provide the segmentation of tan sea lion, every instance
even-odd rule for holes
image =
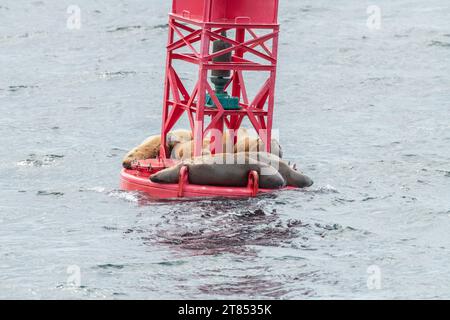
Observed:
[[[127,153],[123,160],[123,167],[130,170],[132,162],[138,160],[153,159],[158,157],[159,155],[161,144],[161,135],[155,135],[150,137],[145,140],[138,146]],[[170,151],[177,143],[181,143],[187,141],[192,140],[192,133],[187,130],[175,130],[168,133],[167,138],[167,145]]]
[[[194,156],[194,141],[189,141],[187,142],[183,142],[175,143],[170,156],[173,159],[187,160]],[[226,130],[223,135],[223,149],[221,153],[225,153],[227,151],[227,147],[233,154],[234,150],[233,142],[231,142],[231,135],[230,130]],[[214,142],[211,142],[213,134],[206,136],[203,143],[203,150],[202,155],[211,155],[211,147],[215,148]],[[241,128],[236,131],[237,136],[243,138],[248,135],[247,129]],[[220,132],[216,134],[220,137]]]
[[[186,141],[188,142],[176,143],[171,152],[170,158],[180,160],[187,160],[192,158],[194,154],[194,141]],[[206,139],[203,144],[203,148],[202,155],[210,155],[211,153],[209,148],[210,142]]]
[[[256,153],[259,152],[265,152],[265,145],[260,137],[250,137],[248,136],[241,139],[239,139],[235,146],[235,153],[246,152]],[[271,153],[281,158],[283,157],[282,147],[276,139],[271,139]]]
[[[231,153],[235,152],[235,145],[233,140],[232,142],[231,131],[232,130],[226,130],[223,135],[224,136],[223,141],[223,153]],[[248,129],[244,128],[239,128],[238,130],[234,130],[234,136],[237,137],[237,141],[247,138],[249,136]]]

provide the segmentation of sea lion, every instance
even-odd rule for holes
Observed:
[[[238,140],[235,146],[235,153],[246,152],[256,153],[261,152],[265,152],[265,145],[261,138],[257,137],[251,137],[247,136]],[[283,157],[282,147],[276,139],[271,139],[271,153],[281,158]]]
[[[157,183],[178,183],[180,170],[184,166],[188,167],[189,182],[193,184],[202,185],[240,187],[245,187],[248,182],[248,176],[250,171],[256,171],[259,175],[259,187],[265,189],[280,189],[286,185],[286,181],[278,171],[265,163],[257,161],[246,154],[237,155],[235,154],[220,154],[212,156],[200,157],[185,161],[183,161],[177,165],[154,174],[150,178],[151,181]],[[272,174],[261,174],[262,170],[269,172]]]
[[[161,135],[156,135],[150,137],[145,140],[138,146],[134,148],[129,152],[125,156],[122,163],[123,167],[127,169],[131,169],[132,162],[138,160],[148,159],[152,158],[156,158],[159,154],[161,142]]]
[[[157,158],[159,155],[161,144],[161,135],[155,135],[150,137],[143,141],[140,145],[128,152],[124,158],[122,163],[124,168],[130,169],[132,162],[137,160],[152,159]],[[192,133],[187,130],[175,130],[168,133],[167,138],[167,145],[170,151],[177,143],[181,143],[187,141],[192,140]]]
[[[172,159],[181,160],[187,160],[192,158],[194,153],[194,141],[186,141],[188,142],[177,143],[173,148],[171,152],[170,158]],[[211,154],[210,150],[209,149],[210,142],[206,139],[203,144],[203,146],[202,155],[206,156]]]
[[[265,152],[259,152],[257,153],[249,153],[249,157],[251,157],[259,162],[265,163],[278,170],[278,171],[286,181],[286,185],[299,188],[311,187],[314,183],[312,179],[298,171],[297,172],[296,165],[291,166],[276,155]]]
[[[237,138],[236,142],[243,139],[248,138],[249,136],[248,130],[245,128],[240,128],[237,130],[230,130],[226,130],[223,135],[223,153],[231,153],[235,152],[235,141],[232,141],[232,138],[235,138]],[[234,133],[233,137],[231,136],[232,131],[235,131],[232,133]]]
[[[186,160],[191,159],[194,155],[194,141],[176,142],[172,149],[170,157],[173,159],[182,160]],[[211,148],[216,148],[215,142],[211,142],[213,136],[220,138],[221,133],[219,132],[206,136],[203,143],[203,147],[202,156],[212,155]],[[230,154],[234,152],[234,142],[231,141],[231,134],[230,130],[226,130],[223,135],[222,144],[223,144],[223,148],[221,153],[226,153],[227,149],[231,150]],[[249,135],[246,128],[241,128],[235,131],[235,135],[243,138]]]
[[[209,133],[207,137],[205,137],[205,142],[203,146],[204,149],[212,149],[216,151],[212,152],[218,154],[220,153],[234,153],[235,147],[234,138],[242,139],[248,136],[248,130],[245,128],[240,128],[237,130],[228,129],[222,132],[216,129],[212,129]],[[222,141],[222,151],[218,151],[220,145],[220,141]]]
[[[171,146],[173,147],[173,144],[177,142],[184,142],[189,141],[193,139],[192,131],[183,129],[176,129],[178,130],[174,130],[168,133],[167,138],[172,144]]]

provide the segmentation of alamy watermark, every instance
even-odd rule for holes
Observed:
[[[66,282],[66,284],[68,287],[72,287],[79,288],[81,285],[81,269],[79,266],[75,265],[71,265],[67,267],[66,272],[68,275]]]
[[[367,286],[369,290],[380,290],[382,287],[382,277],[381,268],[376,265],[372,265],[367,268],[368,279],[367,277]]]
[[[70,5],[67,9],[67,13],[69,16],[67,19],[66,25],[69,30],[80,30],[82,25],[81,22],[81,9],[79,6],[75,5]]]
[[[366,12],[368,16],[366,24],[370,31],[371,30],[380,30],[381,28],[381,21],[382,17],[381,13],[381,9],[379,6],[375,5],[371,5],[367,8]]]

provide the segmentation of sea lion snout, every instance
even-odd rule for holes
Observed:
[[[311,187],[314,183],[314,182],[312,179],[305,175],[301,174],[298,175],[300,176],[296,179],[297,185],[298,187],[303,188]]]
[[[293,186],[299,188],[304,188],[311,187],[314,183],[314,181],[310,178],[309,177],[298,172],[293,170],[291,170],[288,179],[288,185]]]
[[[306,176],[305,177],[305,181],[306,187],[311,187],[314,183],[314,181],[310,178]]]
[[[124,160],[122,164],[123,168],[128,169],[128,170],[132,168],[131,162],[132,164],[132,159],[127,159],[125,160]]]
[[[160,183],[163,181],[159,178],[158,174],[154,174],[150,176],[150,180],[155,183]]]

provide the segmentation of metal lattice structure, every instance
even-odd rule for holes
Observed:
[[[277,20],[278,12],[278,0],[173,0],[172,11],[169,15],[169,25],[162,120],[160,157],[164,159],[169,158],[167,147],[167,134],[176,124],[183,114],[187,114],[194,139],[194,155],[199,156],[202,152],[204,138],[213,128],[223,133],[224,129],[229,128],[235,142],[234,134],[240,127],[244,118],[248,119],[265,144],[268,152],[270,152],[272,134],[279,28]],[[209,73],[213,70],[231,70],[231,76],[225,87],[231,92],[231,96],[239,98],[239,110],[228,110],[223,107],[208,80]],[[174,61],[180,61],[198,66],[198,77],[192,90],[188,91],[174,65]],[[254,96],[249,96],[244,77],[246,71],[269,73],[267,78]],[[211,43],[218,40],[227,44],[226,48],[217,52],[211,52]],[[216,62],[216,58],[232,52],[231,62]],[[215,108],[205,106],[207,94],[214,101]],[[222,152],[222,141],[214,145],[214,152],[218,153]],[[234,37],[224,36],[224,31]]]

